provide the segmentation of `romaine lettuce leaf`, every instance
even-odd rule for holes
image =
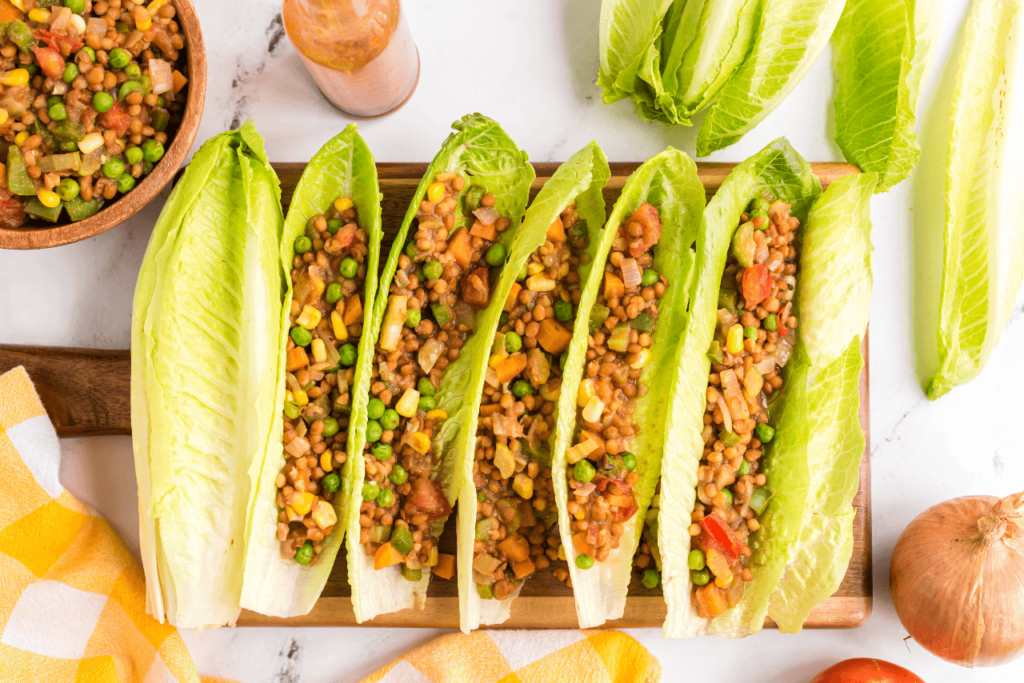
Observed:
[[[555,498],[558,508],[560,537],[568,559],[580,628],[592,628],[623,615],[634,554],[638,546],[646,514],[657,485],[677,363],[679,338],[686,324],[689,283],[694,263],[693,248],[701,222],[706,197],[693,161],[683,152],[670,148],[647,160],[627,181],[602,232],[591,237],[591,265],[578,311],[558,405],[552,465]],[[633,487],[638,509],[609,559],[583,571],[576,566],[569,515],[566,452],[575,436],[577,415],[576,398],[585,362],[590,312],[600,288],[607,257],[622,222],[645,201],[658,208],[663,228],[662,237],[655,250],[654,269],[668,278],[670,286],[660,303],[651,359],[640,378],[649,390],[633,412],[639,435],[629,444],[638,461],[636,471],[641,477]]]
[[[414,195],[385,265],[372,311],[366,318],[366,327],[372,332],[365,342],[373,352],[388,303],[388,292],[420,202],[437,172],[460,171],[466,176],[467,186],[480,185],[496,196],[496,211],[512,220],[510,228],[501,234],[500,242],[508,248],[514,239],[525,209],[535,173],[526,156],[494,121],[479,114],[471,114],[453,124],[454,130],[430,165]],[[486,365],[486,352],[494,335],[480,332],[497,323],[501,308],[492,306],[477,317],[477,332],[468,339],[458,360],[448,366],[436,397],[436,407],[447,412],[448,418],[434,436],[434,448],[441,458],[434,478],[440,482],[451,504],[456,502],[465,483],[458,448],[460,433],[474,431],[468,426],[475,417],[474,397],[480,392],[470,389],[481,385]],[[402,577],[398,565],[375,571],[372,559],[360,544],[358,505],[351,505],[348,512],[348,574],[356,620],[361,623],[378,615],[424,604],[431,573],[425,569],[421,581],[411,582]],[[356,456],[348,459],[347,491],[361,491],[365,476],[363,458]],[[365,436],[365,423],[358,433],[359,439],[350,443],[351,453],[362,453]],[[460,198],[456,226],[467,223]],[[439,535],[446,519],[439,519],[431,525]]]
[[[147,610],[159,620],[189,629],[233,624],[240,610],[251,462],[262,457],[270,442],[278,380],[282,295],[285,285],[278,255],[283,226],[279,184],[251,121],[238,130],[219,135],[204,143],[169,198],[151,236],[135,292],[132,327],[132,411],[133,445],[139,489],[140,543],[147,580]]]
[[[848,3],[832,37],[837,90],[834,102],[835,138],[846,159],[866,172],[878,172],[880,180],[876,192],[884,192],[905,179],[920,157],[920,148],[914,129],[917,105],[922,83],[931,64],[937,36],[942,24],[942,3],[935,0],[862,0]]]
[[[662,19],[673,0],[602,0],[599,34],[600,70],[597,83],[603,89],[602,98],[608,105],[629,96],[636,90],[636,84],[642,64],[650,58],[649,50],[662,31]]]
[[[315,566],[306,566],[282,558],[276,532],[279,511],[276,504],[277,487],[274,482],[286,459],[282,445],[282,410],[276,408],[271,438],[264,457],[255,458],[249,472],[252,484],[250,497],[244,580],[241,598],[241,607],[272,616],[287,617],[307,614],[322,592],[347,528],[341,523],[324,540],[323,549]],[[347,197],[354,202],[360,227],[368,234],[367,274],[363,295],[365,310],[372,310],[375,299],[382,233],[380,195],[374,159],[353,123],[321,148],[306,167],[292,197],[280,246],[280,268],[286,287],[281,301],[290,302],[292,297],[291,271],[295,239],[305,233],[309,218],[324,213],[336,198]],[[373,344],[368,342],[370,325],[363,326],[352,392],[353,400],[347,449],[350,454],[362,451]],[[281,308],[279,369],[275,395],[276,406],[283,406],[286,388],[284,368],[290,309],[285,305]],[[338,520],[346,520],[352,490],[344,488],[334,501]],[[345,465],[346,471],[357,458],[350,458]]]
[[[1017,86],[1022,77],[1022,0],[974,0],[969,15],[953,95],[946,169],[944,248],[938,340],[939,369],[927,383],[926,394],[933,400],[976,377],[985,365],[1011,313],[1024,274],[1024,193],[1021,189],[1024,172],[1024,128],[1019,123],[1024,89]]]
[[[586,220],[590,234],[590,253],[593,257],[601,240],[605,216],[605,205],[602,190],[611,174],[604,152],[594,143],[590,143],[561,165],[544,185],[530,206],[512,245],[501,279],[493,291],[491,304],[484,314],[474,340],[479,343],[479,359],[484,369],[503,308],[517,276],[532,253],[544,244],[548,227],[573,200],[581,217]],[[511,605],[519,590],[504,600],[480,598],[472,578],[472,567],[477,507],[476,488],[472,480],[477,426],[484,376],[482,371],[468,388],[472,410],[455,451],[460,454],[461,484],[458,507],[458,568],[461,628],[465,633],[484,625],[503,623],[509,617]],[[572,428],[571,422],[575,415],[575,402],[559,400],[555,415],[556,427],[551,444],[557,443],[560,432]],[[587,323],[582,301],[577,310],[577,324],[573,339],[574,345],[580,337],[580,322]],[[567,395],[566,384],[572,371],[571,355],[563,379],[562,398]],[[595,269],[593,259],[581,272],[582,279]],[[576,370],[577,385],[581,370]],[[582,335],[585,347],[586,330]]]

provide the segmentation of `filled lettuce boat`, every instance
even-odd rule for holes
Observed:
[[[693,247],[701,222],[706,197],[694,163],[685,153],[671,148],[649,159],[629,177],[603,231],[593,235],[582,298],[577,314],[559,399],[552,469],[561,540],[570,573],[580,628],[591,628],[623,615],[633,558],[660,473],[662,453],[678,359],[678,343],[686,323],[689,283],[694,263]]]
[[[263,614],[284,617],[308,614],[325,585],[344,536],[344,527],[351,491],[343,487],[343,472],[351,468],[350,456],[357,431],[365,419],[372,345],[364,312],[374,308],[382,233],[380,196],[374,159],[353,124],[327,143],[309,162],[291,199],[280,247],[280,261],[285,287],[280,322],[278,373],[273,388],[275,409],[270,440],[263,456],[255,459],[249,473],[252,481],[241,606]]]
[[[279,384],[280,323],[285,280],[280,258],[283,223],[278,180],[267,160],[262,140],[249,121],[238,130],[217,135],[201,147],[171,194],[154,228],[139,276],[133,304],[131,389],[133,444],[139,491],[140,545],[147,586],[147,611],[156,618],[182,628],[205,628],[234,623],[240,610],[251,463],[261,458],[273,439],[273,415],[280,410],[275,389]]]
[[[473,419],[476,391],[483,377],[491,334],[477,334],[492,323],[488,316],[503,266],[526,207],[534,172],[526,156],[493,120],[475,113],[460,120],[420,182],[379,280],[381,287],[367,322],[375,331],[364,351],[371,356],[371,373],[364,420],[353,418],[357,425],[349,442],[349,466],[346,479],[354,500],[343,523],[348,533],[348,571],[356,620],[362,622],[381,614],[423,605],[431,572],[448,579],[455,574],[455,557],[438,553],[438,537],[465,481],[456,457],[459,438]]]
[[[507,620],[512,602],[528,576],[558,560],[557,514],[552,488],[551,447],[556,434],[557,409],[575,318],[586,313],[582,305],[587,274],[593,266],[605,217],[605,204],[601,191],[611,174],[603,151],[592,142],[559,167],[533,201],[513,244],[501,279],[496,285],[490,305],[481,315],[473,352],[487,361],[467,390],[473,398],[471,415],[457,447],[462,485],[458,508],[458,565],[461,627],[464,631]]]
[[[782,139],[735,168],[707,208],[697,247],[696,271],[676,379],[661,484],[658,536],[668,614],[663,631],[668,638],[706,634],[740,637],[759,631],[768,612],[789,630],[798,630],[812,606],[838,588],[852,549],[853,498],[864,439],[858,420],[861,347],[871,292],[869,199],[878,178],[870,173],[837,180],[824,195],[808,164]]]

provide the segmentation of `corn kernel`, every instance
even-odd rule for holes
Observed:
[[[445,184],[440,182],[435,182],[428,187],[427,193],[427,197],[429,201],[435,204],[441,201],[445,194]]]
[[[430,439],[424,432],[416,432],[409,437],[408,442],[410,446],[420,453],[423,454],[427,453],[430,449]]]
[[[290,390],[286,390],[286,397],[285,397],[287,402],[293,402],[294,404],[294,396],[292,391]]]
[[[28,20],[39,23],[49,23],[51,14],[50,10],[41,8],[37,8],[28,12]]]
[[[532,262],[527,265],[527,274],[530,276],[537,275],[544,272],[545,268],[543,264],[538,262]]]
[[[737,323],[730,328],[727,333],[727,349],[731,354],[736,355],[743,351],[743,326]]]
[[[447,419],[448,415],[446,411],[441,409],[434,409],[426,413],[426,419],[442,420]]]
[[[334,201],[334,205],[335,209],[340,213],[344,212],[353,207],[352,199],[342,197]]]
[[[317,363],[321,363],[327,360],[326,348],[322,339],[314,339],[311,344],[311,347],[314,359]]]
[[[312,510],[312,517],[314,521],[320,529],[326,529],[337,523],[337,516],[331,503],[324,500],[317,500]]]
[[[321,320],[322,315],[319,310],[312,306],[306,305],[303,309],[297,320],[297,323],[306,329],[311,330],[315,328]]]
[[[586,379],[581,382],[578,392],[577,403],[579,407],[584,408],[588,405],[591,399],[595,397],[593,386],[593,380],[589,379]]]
[[[0,108],[0,125],[5,125],[9,118],[9,115],[6,109]]]
[[[564,546],[560,544],[558,550],[557,556],[560,561],[566,561],[566,555],[565,551]]]
[[[394,408],[398,414],[404,417],[410,418],[415,416],[417,410],[420,397],[420,392],[410,387],[404,393]]]
[[[526,283],[527,289],[532,292],[549,292],[554,290],[556,285],[555,281],[545,275],[539,274],[527,278]]]
[[[48,208],[55,208],[60,206],[61,201],[59,196],[54,192],[44,189],[40,189],[37,194],[39,201]]]
[[[316,498],[314,494],[309,492],[296,492],[289,497],[288,504],[296,513],[303,515],[309,513]]]
[[[167,0],[153,0],[147,7],[147,9],[151,15],[155,14],[162,6],[166,4]]]
[[[331,321],[335,337],[340,341],[348,340],[349,336],[346,325],[344,323],[342,315],[336,310],[331,313]]]
[[[314,280],[314,289],[317,296],[322,295],[326,287],[326,283],[321,280]]]
[[[15,142],[19,147],[23,146],[29,135],[27,131],[20,131],[15,137]],[[100,139],[102,140],[102,136]]]
[[[309,401],[308,395],[305,391],[300,389],[300,390],[293,391],[293,402],[300,406],[304,406],[308,405]]]
[[[24,5],[23,0],[11,0],[11,4],[12,4],[18,9],[23,12],[25,12],[25,8]]]
[[[575,513],[573,513],[573,517],[577,520],[583,520],[586,514],[584,510],[581,508]]]
[[[98,149],[104,145],[104,140],[101,134],[93,132],[88,134],[78,143],[79,151],[84,154],[89,154]]]
[[[636,360],[630,364],[631,369],[642,369],[647,365],[650,359],[650,353],[648,349],[643,349],[637,353]]]
[[[148,10],[141,6],[137,6],[132,15],[135,21],[135,26],[138,31],[146,31],[150,29],[152,25],[152,18]]]
[[[332,459],[333,455],[332,451],[326,450],[321,454],[320,461],[320,465],[323,470],[328,473],[333,471],[333,463]]]
[[[0,84],[7,86],[19,86],[26,85],[29,80],[29,74],[27,70],[23,68],[17,68],[3,75],[0,79]]]
[[[524,500],[533,498],[533,488],[534,484],[533,479],[524,473],[521,473],[516,475],[513,481],[512,488]]]

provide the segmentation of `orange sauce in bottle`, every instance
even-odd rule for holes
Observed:
[[[399,0],[284,0],[282,14],[286,31],[324,96],[339,109],[353,116],[370,117],[386,114],[400,107],[410,97],[416,86],[419,74],[419,57]]]

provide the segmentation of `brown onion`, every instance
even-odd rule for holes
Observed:
[[[932,507],[922,513],[905,529],[895,547],[890,569],[890,587],[897,614],[910,635],[927,650],[948,661],[967,667],[1001,665],[1024,655],[1024,496],[1023,492],[1001,499],[990,496],[976,496],[953,499]]]

